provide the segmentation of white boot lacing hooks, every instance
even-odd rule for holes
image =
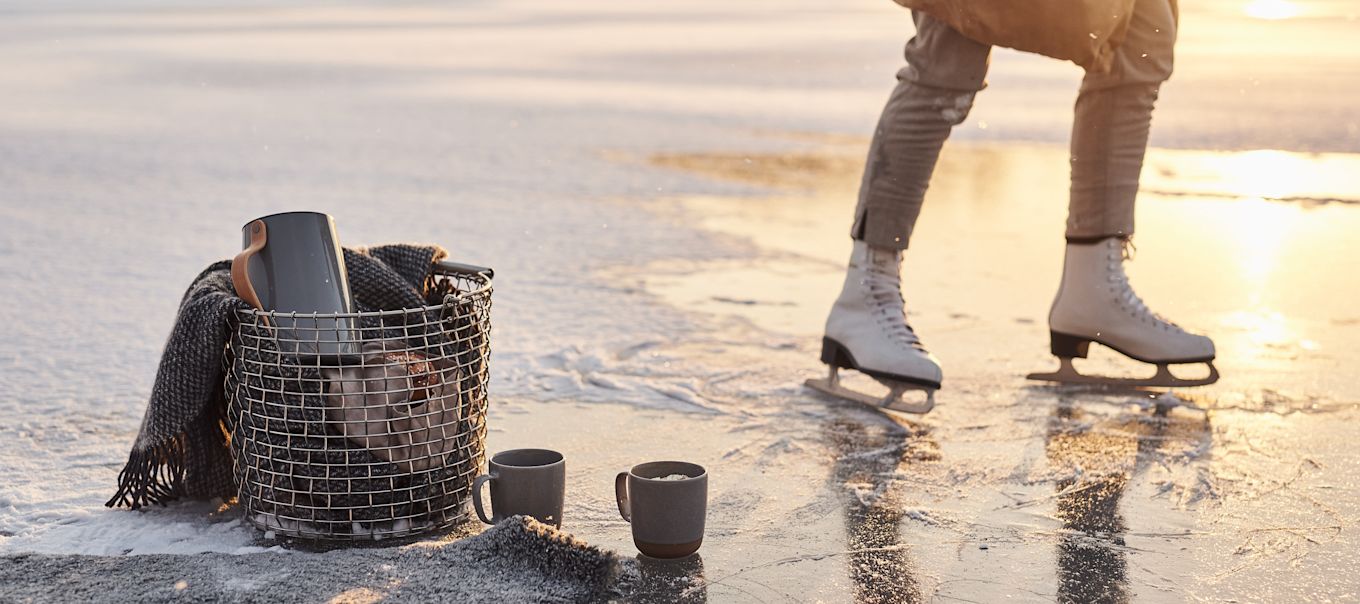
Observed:
[[[1181,327],[1151,310],[1133,289],[1123,266],[1123,262],[1134,258],[1136,248],[1130,239],[1122,239],[1117,252],[1115,242],[1112,238],[1109,245],[1108,272],[1109,290],[1115,302],[1126,312],[1138,320],[1155,326],[1164,331],[1182,333],[1186,333]]]
[[[893,341],[907,349],[923,353],[927,351],[906,320],[905,301],[901,291],[900,270],[894,276],[879,272],[873,266],[868,270],[867,287],[867,294],[875,309],[879,322]]]

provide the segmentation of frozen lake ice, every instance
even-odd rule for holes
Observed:
[[[1353,446],[1360,353],[1356,243],[1360,117],[1352,102],[1360,82],[1359,24],[1347,3],[1301,1],[1295,19],[1252,20],[1232,1],[1184,7],[1177,75],[1163,91],[1140,211],[1134,282],[1154,307],[1218,339],[1223,382],[1176,395],[1211,412],[1152,412],[1146,395],[1058,391],[1025,383],[1023,374],[1049,366],[1043,321],[1057,272],[1066,169],[1064,149],[1078,69],[1045,59],[998,51],[990,87],[944,157],[906,267],[913,324],[946,363],[939,410],[922,418],[899,419],[818,398],[799,385],[821,371],[815,355],[821,320],[839,281],[859,162],[911,26],[891,2],[697,2],[642,8],[604,2],[484,1],[447,5],[147,2],[0,3],[0,135],[0,288],[7,303],[0,331],[0,555],[251,554],[280,547],[244,526],[235,510],[209,501],[138,513],[103,508],[139,423],[161,347],[183,288],[205,264],[235,252],[242,222],[284,208],[331,212],[346,243],[440,242],[458,259],[497,268],[490,450],[546,445],[566,452],[571,472],[565,528],[590,542],[634,553],[608,487],[612,474],[646,458],[682,456],[708,466],[713,477],[709,538],[680,595],[729,600],[1070,599],[1342,599],[1355,593],[1358,460]],[[1109,370],[1135,370],[1108,355],[1091,360]]]

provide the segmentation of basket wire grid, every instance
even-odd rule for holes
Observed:
[[[248,522],[265,531],[303,539],[362,540],[404,537],[450,526],[468,519],[467,502],[471,484],[485,461],[485,448],[491,292],[490,274],[469,274],[438,264],[426,285],[428,306],[400,310],[333,314],[238,311],[229,342],[225,390],[228,400],[228,426],[239,500]],[[337,344],[345,354],[308,354]]]

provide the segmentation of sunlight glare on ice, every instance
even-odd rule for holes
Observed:
[[[1290,0],[1251,0],[1244,8],[1244,14],[1257,19],[1276,20],[1286,19],[1297,16],[1300,11],[1298,6]]]
[[[1307,174],[1309,159],[1304,155],[1275,150],[1261,149],[1228,156],[1224,166],[1225,188],[1247,198],[1257,197],[1277,199],[1297,195]]]

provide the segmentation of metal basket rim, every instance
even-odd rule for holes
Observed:
[[[427,305],[393,310],[361,311],[345,313],[286,311],[263,310],[254,308],[236,308],[237,317],[266,318],[280,317],[294,319],[298,318],[309,319],[345,319],[374,318],[433,312],[440,310],[449,305],[463,303],[479,297],[485,297],[491,295],[493,288],[490,277],[484,274],[463,274],[451,275],[436,271],[434,274],[441,276],[474,279],[480,281],[475,289],[448,294],[440,304]]]

